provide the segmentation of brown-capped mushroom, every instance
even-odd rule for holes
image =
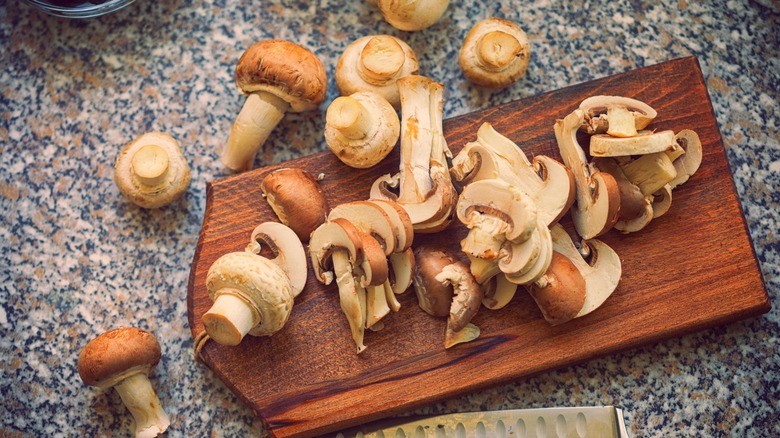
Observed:
[[[149,372],[157,365],[161,357],[161,347],[154,335],[138,328],[124,327],[107,331],[89,342],[78,355],[78,373],[85,384],[103,389],[114,387],[135,420],[135,434],[136,438],[147,437],[154,437],[166,431],[171,422],[164,411],[148,377]]]
[[[408,75],[419,74],[419,63],[415,54],[411,47],[402,40],[390,35],[371,35],[359,38],[347,46],[339,59],[335,71],[336,83],[341,95],[348,96],[358,92],[369,91],[379,94],[392,105],[395,110],[400,109],[400,97],[396,83],[397,80]]]
[[[330,207],[322,189],[313,175],[301,168],[282,168],[273,171],[264,177],[260,186],[265,198],[281,222],[293,229],[301,241],[307,242],[312,231],[324,222],[328,214]]]
[[[171,136],[165,133],[157,132],[143,134],[122,148],[115,164],[114,180],[120,191],[128,200],[141,207],[150,209],[162,207],[171,203],[183,195],[189,186],[190,182],[190,170],[178,142]]]
[[[391,25],[397,29],[405,31],[416,31],[424,29],[434,24],[439,20],[446,10],[449,4],[449,0],[375,0],[385,20]]]
[[[301,112],[314,110],[325,100],[327,88],[326,72],[322,63],[312,52],[292,42],[283,40],[264,40],[252,45],[243,53],[238,62],[235,75],[237,85],[241,92],[248,95],[242,108],[233,126],[221,158],[224,165],[231,170],[240,171],[251,169],[257,152],[273,130],[287,112]]]
[[[480,307],[483,297],[483,290],[469,271],[469,267],[446,249],[427,246],[420,246],[415,251],[415,259],[417,263],[414,279],[414,286],[418,299],[419,306],[427,313],[433,316],[443,317],[447,315],[448,319],[445,335],[445,348],[449,348],[457,343],[468,342],[477,338],[480,332],[478,327],[470,323]]]
[[[491,17],[482,20],[473,25],[465,37],[459,52],[459,61],[460,67],[467,79],[480,86],[495,89],[507,87],[515,82],[526,73],[530,57],[530,44],[525,33],[516,23],[502,18]]]
[[[614,178],[605,172],[601,172],[589,165],[584,152],[577,141],[576,132],[583,125],[585,114],[584,110],[577,109],[561,120],[557,120],[554,126],[555,136],[561,157],[574,176],[576,188],[576,201],[571,210],[573,221],[578,234],[585,239],[590,239],[604,233],[614,226],[619,217],[620,199],[619,189]]]
[[[359,168],[367,168],[376,165],[390,153],[397,143],[400,133],[400,122],[395,110],[381,95],[373,92],[358,92],[351,95],[338,97],[328,107],[326,115],[325,140],[329,148],[339,160],[350,167]]]

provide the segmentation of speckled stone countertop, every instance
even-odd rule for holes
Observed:
[[[406,33],[392,29],[369,2],[340,0],[184,1],[138,1],[126,9],[98,19],[74,21],[47,16],[18,1],[1,2],[0,13],[0,337],[0,436],[129,436],[132,420],[115,391],[100,391],[84,385],[75,370],[79,350],[92,338],[109,328],[130,325],[153,331],[162,343],[163,359],[151,377],[172,422],[168,436],[241,436],[262,434],[262,424],[211,371],[192,359],[193,339],[187,323],[187,281],[204,211],[206,182],[226,176],[217,156],[243,101],[232,76],[238,56],[253,42],[271,37],[294,40],[319,55],[329,74],[329,94],[319,112],[287,116],[258,156],[257,167],[327,149],[322,134],[326,106],[337,94],[332,72],[344,47],[359,36],[386,32],[404,38],[419,55],[422,73],[446,84],[446,118],[516,99],[692,54],[700,61],[773,309],[763,316],[639,348],[428,406],[413,413],[438,413],[486,409],[613,404],[623,407],[633,436],[780,436],[780,254],[780,144],[778,98],[780,83],[780,4],[776,1],[506,1],[478,3],[454,0],[440,22],[425,31]],[[167,208],[147,212],[122,198],[112,179],[113,164],[121,146],[146,131],[165,131],[179,140],[192,170],[192,183],[185,197]],[[532,56],[527,75],[511,88],[493,93],[467,84],[455,60],[460,43],[471,23],[489,16],[501,16],[520,23],[532,41]]]

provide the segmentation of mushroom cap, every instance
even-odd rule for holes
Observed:
[[[123,327],[110,330],[100,335],[91,341],[84,347],[79,355],[77,368],[80,376],[85,384],[102,388],[108,388],[117,383],[125,377],[138,373],[148,374],[157,364],[161,357],[161,347],[155,336],[148,332],[137,328],[129,327]]]
[[[350,95],[363,91],[372,91],[384,97],[396,110],[400,108],[400,98],[396,82],[400,78],[410,75],[415,75],[419,73],[419,62],[413,50],[406,42],[390,35],[370,35],[359,38],[346,47],[338,61],[335,72],[336,83],[341,95]],[[376,71],[380,65],[385,69],[390,70],[391,66],[398,67],[399,61],[403,61],[395,72],[385,71]]]
[[[574,263],[560,252],[553,252],[551,263],[545,275],[548,283],[543,288],[534,282],[527,286],[528,291],[539,307],[545,319],[553,325],[564,323],[576,317],[585,303],[586,291],[586,281]]]
[[[214,301],[218,291],[227,291],[237,294],[252,305],[260,315],[260,323],[248,332],[254,336],[269,336],[281,329],[289,318],[294,303],[294,292],[286,273],[279,265],[268,259],[249,252],[232,252],[224,255],[217,259],[209,268],[206,279],[206,285],[209,297]]]
[[[465,76],[477,85],[489,88],[501,88],[511,85],[526,73],[530,57],[530,44],[525,33],[516,23],[498,17],[490,17],[476,23],[468,32],[463,42],[459,55],[459,64]],[[479,47],[490,47],[491,57],[497,58],[493,60],[484,59],[483,50]],[[511,52],[503,52],[506,48]]]
[[[240,90],[246,94],[262,91],[270,93],[289,103],[291,112],[300,112],[314,110],[325,100],[327,89],[327,78],[325,69],[321,61],[308,49],[286,40],[265,40],[253,44],[243,53],[238,62],[235,74],[236,82]]]
[[[414,254],[416,264],[413,282],[419,305],[425,312],[433,316],[445,317],[450,315],[450,309],[454,292],[453,287],[436,279],[437,275],[447,266],[460,262],[456,256],[443,247],[425,246],[420,246],[415,249]]]
[[[149,132],[138,137],[122,148],[115,164],[114,180],[120,191],[131,202],[141,207],[150,209],[162,207],[173,202],[185,193],[190,183],[190,170],[178,142],[168,134],[160,132]],[[167,170],[159,183],[152,185],[145,184],[136,174],[134,170],[134,156],[141,150],[150,148],[166,153],[162,160],[167,160]]]
[[[273,171],[264,177],[261,183],[261,189],[267,201],[281,222],[291,228],[302,242],[308,242],[311,233],[324,222],[330,208],[322,189],[313,175],[301,168],[281,168]]]

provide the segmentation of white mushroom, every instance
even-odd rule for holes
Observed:
[[[371,92],[359,92],[351,95],[338,97],[328,107],[326,115],[325,140],[330,150],[346,165],[356,168],[367,168],[375,165],[387,156],[397,143],[400,133],[400,121],[393,107],[381,95]]]
[[[190,182],[190,171],[178,142],[174,138],[167,134],[159,132],[151,132],[142,135],[123,147],[115,163],[114,180],[120,191],[128,200],[141,207],[150,209],[162,207],[171,203],[183,195],[189,186]]]
[[[459,52],[459,61],[460,67],[467,79],[480,86],[491,88],[504,88],[514,83],[526,73],[530,57],[530,44],[524,31],[515,23],[505,19],[495,17],[491,17],[478,22],[470,29],[465,38]]]
[[[339,59],[335,71],[336,83],[341,95],[351,95],[355,93],[366,91],[377,93],[386,99],[396,110],[400,109],[400,98],[396,81],[405,76],[419,74],[419,65],[416,55],[410,46],[402,40],[390,35],[372,35],[359,38],[347,46]]]
[[[431,26],[439,20],[446,10],[449,4],[449,0],[376,0],[376,3],[379,8],[382,15],[387,22],[397,29],[405,31],[416,31],[424,29]]]
[[[582,101],[578,108],[584,112],[585,123],[580,128],[590,134],[600,134],[608,131],[617,136],[624,136],[646,128],[653,120],[657,116],[657,112],[647,104],[639,100],[620,96],[596,95]],[[613,111],[610,117],[610,110]]]
[[[326,72],[322,63],[312,52],[292,42],[281,40],[265,40],[252,45],[243,54],[237,64],[235,75],[238,88],[248,96],[233,126],[225,148],[222,153],[221,160],[226,167],[234,171],[242,171],[251,169],[257,152],[287,112],[301,112],[314,110],[325,100],[327,88]]]
[[[77,367],[79,375],[85,384],[103,389],[114,387],[135,420],[135,438],[155,437],[165,432],[170,424],[169,418],[165,412],[148,378],[149,372],[159,363],[161,356],[161,347],[154,335],[144,330],[128,327],[106,331],[88,343],[79,354]]]
[[[669,183],[672,189],[686,182],[698,169],[702,160],[702,144],[696,132],[687,129],[679,132],[675,137],[675,141],[684,151],[683,155],[673,160],[673,164],[676,171],[676,177]]]
[[[562,159],[574,176],[576,188],[576,201],[571,211],[574,224],[579,235],[586,239],[590,239],[604,233],[614,226],[617,220],[620,206],[619,189],[615,180],[611,175],[596,170],[589,166],[586,156],[576,139],[576,132],[582,126],[585,116],[585,111],[578,109],[568,115],[562,120],[557,120],[554,126],[555,136]]]
[[[675,143],[675,136],[673,131],[669,130],[663,131],[640,131],[632,136],[616,137],[610,134],[595,134],[590,139],[590,155],[596,157],[607,157],[641,155],[665,151],[673,147]]]

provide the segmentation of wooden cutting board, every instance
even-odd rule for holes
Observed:
[[[521,289],[510,304],[497,312],[482,308],[472,322],[482,329],[480,339],[446,350],[442,347],[446,320],[430,317],[419,309],[412,289],[400,297],[402,310],[385,318],[385,329],[366,333],[366,351],[356,356],[348,325],[341,311],[335,286],[322,287],[310,273],[305,291],[297,298],[290,320],[282,331],[269,338],[246,337],[239,347],[227,347],[208,341],[201,352],[204,361],[262,420],[268,431],[280,438],[318,435],[389,416],[434,402],[622,350],[765,313],[771,308],[737,197],[720,134],[698,61],[691,56],[516,101],[445,121],[443,131],[454,154],[475,137],[478,127],[485,121],[518,144],[528,156],[543,154],[560,160],[552,128],[555,120],[573,111],[584,98],[598,94],[636,97],[658,110],[658,117],[651,127],[679,131],[686,128],[696,130],[703,143],[703,163],[693,178],[675,190],[671,210],[639,233],[623,235],[613,230],[600,238],[615,249],[623,261],[623,277],[617,290],[601,308],[589,315],[558,327],[549,326],[530,297]],[[213,261],[227,252],[243,250],[256,224],[277,219],[261,195],[260,182],[267,173],[279,167],[300,167],[325,178],[320,182],[331,205],[367,198],[370,185],[378,176],[398,171],[397,151],[373,169],[357,170],[344,166],[328,151],[222,179],[208,184],[205,216],[191,268],[188,289],[189,324],[195,337],[204,330],[201,317],[211,305],[205,287],[206,272]],[[441,234],[415,236],[415,243],[437,242],[457,250],[467,230],[456,221]]]

